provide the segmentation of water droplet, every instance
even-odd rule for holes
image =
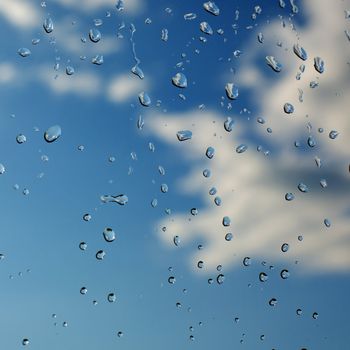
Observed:
[[[122,331],[118,331],[117,334],[117,336],[120,338],[124,336],[122,335],[124,335]]]
[[[109,293],[107,296],[107,298],[108,302],[113,303],[116,301],[116,295],[113,293]]]
[[[288,114],[290,114],[294,112],[294,106],[290,103],[285,103],[283,108],[285,113]]]
[[[223,226],[227,227],[231,225],[231,220],[228,216],[224,216],[222,220],[222,222]]]
[[[208,2],[203,3],[203,6],[206,11],[216,16],[218,16],[220,14],[220,10],[216,4],[212,1],[208,1]]]
[[[161,184],[161,192],[163,193],[167,193],[168,191],[168,185],[166,184]]]
[[[327,218],[325,218],[324,221],[325,226],[328,228],[331,226],[331,221]]]
[[[227,117],[227,118],[224,123],[224,128],[227,132],[231,132],[233,129],[234,124],[234,120],[230,117]]]
[[[319,57],[315,57],[314,60],[314,67],[316,70],[318,72],[322,74],[324,71],[324,61]]]
[[[90,29],[89,33],[89,37],[92,42],[96,43],[100,41],[101,39],[101,34],[99,30],[95,28],[91,28],[93,29]]]
[[[304,48],[299,45],[300,44],[296,44],[293,46],[293,50],[296,55],[301,59],[305,61],[307,58],[307,53]]]
[[[317,312],[315,312],[312,314],[312,318],[314,319],[318,319],[319,315]]]
[[[306,185],[303,183],[299,183],[298,186],[298,188],[301,192],[306,193],[309,191],[307,185]]]
[[[58,125],[54,125],[47,129],[44,134],[44,138],[46,142],[51,143],[57,140],[61,135],[61,127]]]
[[[19,134],[18,136],[17,134],[16,141],[18,144],[22,144],[26,142],[26,136],[22,134]]]
[[[266,282],[268,279],[268,275],[266,273],[262,272],[259,274],[259,280],[262,282]]]
[[[6,170],[5,166],[1,163],[0,164],[0,175],[4,174]]]
[[[166,41],[164,42],[168,41],[169,36],[168,33],[168,29],[164,28],[163,28],[161,32],[161,40]]]
[[[258,42],[261,43],[265,42],[264,41],[264,38],[263,33],[259,32],[257,38],[258,38]]]
[[[216,279],[218,284],[223,284],[225,279],[225,276],[223,274],[219,274]]]
[[[188,130],[181,130],[183,131],[178,131],[177,133],[177,137],[179,141],[184,141],[188,140],[192,138],[192,132]]]
[[[154,209],[157,205],[158,203],[158,201],[155,197],[153,200],[152,198],[151,205]]]
[[[82,251],[85,251],[87,248],[87,243],[85,242],[80,242],[79,247]]]
[[[144,79],[144,74],[141,68],[137,65],[136,65],[131,68],[131,72],[137,76],[141,79]]]
[[[179,246],[180,242],[180,237],[176,235],[175,237],[174,235],[173,241],[175,245],[175,246]]]
[[[29,344],[29,340],[26,338],[25,337],[22,341],[22,345],[25,346]]]
[[[197,267],[201,269],[202,267],[203,269],[204,263],[203,261],[202,261],[198,261],[197,266]]]
[[[251,265],[251,258],[249,257],[245,257],[243,260],[243,265],[246,266],[246,267]]]
[[[112,228],[106,227],[108,228],[105,228],[103,232],[103,236],[106,242],[110,242],[109,243],[114,241],[116,237],[115,233]]]
[[[191,20],[196,19],[197,15],[194,13],[188,13],[184,15],[184,19],[187,20]]]
[[[174,276],[170,276],[168,279],[168,283],[170,284],[174,284],[176,281],[175,277]]]
[[[211,159],[213,158],[215,153],[215,149],[212,147],[208,147],[206,151],[206,154],[207,158]]]
[[[101,250],[97,251],[97,252],[95,256],[97,260],[103,260],[106,254],[105,251]]]
[[[115,4],[116,9],[120,12],[124,10],[124,0],[117,0],[116,5]]]
[[[326,188],[328,185],[326,179],[321,179],[320,182],[320,184],[322,188]]]
[[[213,188],[210,188],[209,193],[210,195],[214,195],[218,192],[217,191],[215,187],[211,187]]]
[[[216,197],[214,198],[214,202],[217,206],[221,206],[222,201],[220,197]]]
[[[69,76],[73,75],[75,72],[74,68],[71,66],[67,66],[66,69],[66,74]]]
[[[82,287],[80,290],[80,294],[84,295],[87,294],[87,288],[86,287]]]
[[[248,146],[244,144],[239,145],[236,149],[236,152],[240,154],[241,153],[245,152],[248,148]]]
[[[151,100],[149,96],[146,92],[141,92],[138,96],[140,102],[143,106],[148,107],[150,106],[151,102]]]
[[[198,215],[198,209],[196,208],[191,208],[190,213],[191,211],[191,215],[195,216]]]
[[[231,83],[227,83],[225,86],[225,88],[226,94],[229,99],[233,100],[237,99],[239,95],[239,91],[237,86],[235,84]]]
[[[302,311],[299,307],[296,311],[296,313],[298,316],[302,315]]]
[[[89,222],[91,220],[92,216],[89,214],[87,213],[83,215],[83,220],[87,222]]]
[[[128,198],[126,195],[122,194],[114,196],[112,195],[102,195],[100,198],[100,200],[104,203],[116,203],[120,205],[126,205],[128,202]]]
[[[225,240],[227,241],[231,241],[233,238],[233,234],[231,233],[227,233],[225,236]]]
[[[289,249],[289,244],[287,243],[283,243],[281,247],[281,251],[283,252],[287,252]]]
[[[180,73],[176,73],[175,76],[172,77],[172,83],[177,87],[182,88],[186,88],[187,86],[187,80],[186,76],[182,73],[178,72]]]
[[[274,307],[275,306],[277,305],[277,299],[275,298],[271,298],[269,301],[269,305]]]
[[[46,33],[48,33],[48,34],[52,32],[54,28],[53,22],[51,18],[49,17],[44,20],[43,27]]]
[[[65,320],[62,324],[62,326],[66,328],[67,326],[68,328],[68,324]]]
[[[31,51],[27,48],[22,48],[18,49],[17,53],[18,51],[18,54],[22,57],[27,57],[31,55]]]
[[[96,65],[102,65],[104,63],[104,59],[103,55],[100,55],[99,54],[95,55],[92,59],[91,62]]]
[[[280,72],[282,69],[282,65],[276,61],[277,60],[273,57],[275,56],[266,56],[266,61],[268,65],[269,66],[276,72]]]
[[[316,146],[316,142],[314,138],[311,136],[309,136],[307,140],[307,142],[308,146],[312,148]]]
[[[288,279],[290,275],[289,271],[287,269],[283,269],[280,274],[281,278],[284,279]]]
[[[208,35],[212,35],[213,34],[213,30],[210,25],[206,22],[201,22],[200,25],[200,30],[204,33]]]
[[[207,178],[209,178],[211,176],[211,172],[210,169],[204,169],[203,172],[203,176]]]
[[[334,130],[332,130],[331,132],[330,130],[329,137],[330,139],[334,139],[337,138],[338,134],[339,135],[338,131]]]

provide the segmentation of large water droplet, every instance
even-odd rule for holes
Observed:
[[[266,61],[269,66],[276,72],[280,72],[282,68],[282,65],[279,63],[277,61],[274,57],[275,56],[266,56]]]
[[[144,74],[142,70],[138,65],[138,64],[136,65],[131,68],[131,72],[136,75],[141,79],[145,78],[144,77]]]
[[[103,236],[106,242],[113,242],[115,240],[116,236],[114,230],[112,228],[106,227],[108,228],[105,228],[103,232]]]
[[[172,79],[172,83],[177,87],[182,88],[186,88],[187,86],[187,80],[186,76],[182,73],[178,72],[180,73],[176,73],[174,77]]]
[[[61,135],[61,127],[58,125],[54,125],[47,129],[44,134],[44,138],[46,142],[51,143],[57,140]]]
[[[54,27],[52,19],[49,17],[44,20],[43,27],[46,33],[51,33],[53,31]]]
[[[307,58],[307,53],[304,48],[299,45],[300,44],[296,44],[293,46],[293,50],[296,55],[301,59],[305,61]]]
[[[203,3],[203,6],[206,11],[216,16],[218,16],[220,14],[220,10],[218,6],[213,1],[210,1]]]
[[[21,49],[17,49],[19,50],[17,51],[20,56],[23,57],[29,57],[27,56],[31,55],[31,51],[27,48],[19,48]]]
[[[95,28],[91,28],[93,29],[90,29],[89,33],[89,37],[92,42],[96,43],[100,41],[101,39],[101,34],[99,30]]]
[[[178,131],[177,133],[177,137],[179,141],[184,141],[188,140],[192,138],[192,132],[188,130],[181,130],[183,131]]]
[[[210,35],[214,34],[213,33],[213,30],[210,25],[206,22],[201,22],[200,25],[200,30],[204,33]]]
[[[112,195],[102,195],[100,198],[100,200],[104,203],[116,203],[120,205],[124,205],[128,203],[128,198],[126,195],[122,194],[114,196]]]
[[[239,95],[239,91],[237,86],[235,84],[231,83],[227,83],[225,86],[225,89],[227,97],[232,100],[237,99]]]

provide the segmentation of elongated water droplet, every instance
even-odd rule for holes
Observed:
[[[146,92],[142,92],[138,95],[140,103],[144,106],[147,107],[149,107],[151,103],[151,100],[149,96]]]
[[[100,41],[102,36],[101,35],[100,31],[98,29],[94,28],[90,29],[89,33],[89,37],[92,42],[96,43]]]
[[[241,153],[245,152],[248,148],[248,146],[244,144],[239,145],[236,149],[236,152],[240,154]]]
[[[314,67],[316,70],[318,72],[322,74],[324,71],[324,61],[319,57],[315,57],[314,60]]]
[[[137,65],[136,65],[131,68],[131,72],[136,75],[141,79],[145,78],[144,77],[144,74],[141,68]]]
[[[112,195],[102,195],[100,198],[100,200],[104,203],[116,203],[120,205],[126,205],[128,202],[128,198],[126,195],[122,194],[114,196]]]
[[[46,33],[51,33],[53,31],[54,27],[52,19],[49,17],[44,20],[43,27]]]
[[[212,35],[213,34],[213,30],[210,25],[206,22],[201,22],[200,25],[200,30],[204,33],[208,35]]]
[[[125,6],[124,4],[124,0],[117,0],[116,5],[115,4],[116,9],[120,12],[124,10]]]
[[[27,57],[31,55],[31,51],[27,48],[22,48],[18,49],[17,53],[18,51],[18,54],[22,57]]]
[[[187,20],[191,20],[196,19],[197,15],[194,13],[188,13],[184,15],[184,19]]]
[[[173,241],[175,245],[175,246],[179,246],[180,242],[180,237],[176,235],[175,237],[174,235]]]
[[[57,140],[61,135],[61,128],[59,125],[55,125],[50,127],[45,131],[44,136],[44,138],[46,142],[51,143]]]
[[[178,131],[177,133],[177,137],[179,141],[184,141],[188,140],[192,138],[192,132],[188,130],[181,130],[183,131]]]
[[[293,50],[296,55],[301,59],[305,61],[306,59],[307,61],[307,53],[304,48],[299,45],[300,44],[296,44],[293,46]]]
[[[275,56],[266,56],[266,61],[268,65],[269,66],[276,72],[280,72],[282,68],[282,65],[279,63],[277,61],[274,57]]]
[[[229,99],[233,100],[237,99],[239,95],[239,91],[237,86],[235,84],[231,83],[227,83],[225,87],[226,94]]]
[[[203,3],[203,6],[206,11],[216,16],[218,16],[220,14],[220,10],[218,6],[213,1],[210,1]]]
[[[167,42],[169,37],[168,30],[169,29],[163,28],[161,32],[161,40],[165,41],[166,42]]]
[[[176,73],[176,74],[172,79],[172,83],[177,87],[182,88],[186,88],[187,86],[187,80],[186,76],[182,73],[178,72],[180,73]]]
[[[108,228],[105,228],[103,232],[103,236],[106,242],[110,242],[109,243],[114,241],[116,237],[114,230],[112,228],[106,227]]]
[[[257,38],[258,38],[258,42],[261,43],[265,42],[264,41],[264,38],[263,33],[259,32]]]

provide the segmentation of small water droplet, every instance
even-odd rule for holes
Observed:
[[[216,279],[218,284],[223,284],[225,279],[225,276],[223,274],[219,274]]]
[[[87,294],[87,288],[86,287],[82,287],[80,290],[80,294],[84,295]]]
[[[336,139],[339,134],[338,131],[334,130],[332,130],[331,132],[330,130],[329,137],[329,138],[334,140],[335,139]]]
[[[177,133],[177,137],[179,141],[184,141],[188,140],[192,138],[192,132],[188,130],[181,130],[183,131],[178,131]]]
[[[186,88],[187,86],[187,78],[184,74],[179,72],[180,73],[176,73],[175,76],[172,77],[172,83],[177,87],[182,88]]]
[[[290,103],[285,103],[283,108],[285,113],[288,114],[290,114],[294,112],[294,106]]]
[[[266,61],[268,65],[269,66],[276,72],[280,72],[282,69],[282,65],[279,63],[277,61],[274,57],[275,56],[266,56]]]
[[[302,311],[299,307],[296,311],[296,313],[298,316],[302,315]]]
[[[220,14],[220,10],[218,6],[213,1],[210,1],[203,3],[203,8],[208,12],[216,16],[218,16]]]
[[[27,57],[31,55],[31,51],[27,48],[22,48],[18,49],[17,53],[18,51],[18,54],[22,57]]]
[[[53,22],[51,18],[49,17],[44,20],[43,27],[46,33],[48,33],[48,34],[52,32],[54,28]]]
[[[284,279],[288,279],[290,275],[289,271],[287,269],[283,269],[280,274],[281,278]]]
[[[226,94],[229,99],[233,100],[237,99],[239,95],[239,91],[237,86],[235,84],[231,83],[227,83],[225,86],[225,88]]]
[[[277,305],[277,299],[275,298],[271,298],[269,301],[269,305],[274,307],[275,306]]]
[[[114,241],[116,237],[114,230],[112,228],[106,227],[103,232],[103,236],[106,242],[110,242],[109,243]]]
[[[171,284],[175,284],[176,280],[174,276],[170,276],[168,279],[168,283]]]
[[[307,140],[307,143],[310,148],[312,148],[316,146],[316,142],[315,139],[311,136],[309,136]]]
[[[200,30],[204,33],[208,35],[212,35],[213,34],[213,30],[209,24],[210,23],[205,22],[201,22],[200,25]]]
[[[306,184],[302,183],[299,183],[298,186],[299,191],[305,193],[307,193],[309,190]]]
[[[289,244],[287,243],[283,243],[281,247],[281,251],[283,252],[287,252],[289,249]]]
[[[231,132],[233,129],[234,124],[234,120],[230,117],[227,117],[227,118],[224,123],[224,128],[227,132]]]
[[[103,260],[106,254],[105,251],[101,250],[97,251],[97,252],[95,256],[97,260]]]
[[[245,152],[248,148],[248,146],[244,144],[239,145],[236,149],[236,152],[240,154],[241,153]]]
[[[100,41],[102,36],[101,35],[100,31],[98,29],[94,28],[92,28],[91,30],[90,28],[89,34],[89,38],[92,42],[96,43]]]
[[[91,62],[96,65],[102,65],[104,63],[104,59],[103,55],[98,54],[96,55],[92,58]]]
[[[0,175],[4,174],[6,170],[5,166],[1,163],[0,164]]]
[[[107,298],[108,302],[113,303],[116,301],[116,295],[113,293],[109,293],[107,296]]]
[[[92,216],[89,214],[87,213],[83,215],[83,220],[87,222],[89,222],[91,220]]]
[[[233,238],[233,234],[231,233],[227,233],[225,236],[225,240],[227,241],[231,241]]]
[[[331,221],[327,218],[325,218],[324,220],[324,224],[328,229],[331,225]]]
[[[26,136],[22,134],[19,134],[18,136],[17,134],[16,141],[18,144],[22,144],[26,142]]]
[[[149,107],[151,104],[151,100],[149,96],[146,92],[141,92],[138,96],[139,100],[141,104],[142,105],[146,107]]]
[[[175,237],[174,235],[173,241],[175,245],[175,246],[179,246],[180,242],[180,238],[177,234]]]
[[[263,43],[264,42],[264,38],[263,33],[259,32],[257,36],[258,40],[259,43]]]
[[[194,13],[188,13],[184,15],[184,19],[187,20],[191,20],[196,19],[197,15]]]
[[[69,76],[73,75],[75,72],[74,68],[71,66],[67,66],[66,69],[66,74]]]
[[[231,225],[231,220],[228,216],[224,216],[222,220],[222,222],[223,226],[227,227]]]
[[[296,55],[301,59],[305,61],[307,58],[307,53],[304,48],[299,45],[300,44],[296,44],[293,46],[293,50]]]
[[[262,282],[266,282],[268,279],[268,275],[266,273],[262,272],[259,274],[259,280]]]
[[[122,335],[124,335],[122,331],[118,331],[117,334],[117,336],[120,338],[124,336]]]
[[[312,318],[316,320],[317,318],[318,320],[319,314],[316,312],[315,312],[312,314]]]
[[[68,328],[68,324],[65,320],[62,324],[62,326],[66,328],[67,326]]]
[[[61,127],[58,125],[54,125],[47,129],[44,134],[44,138],[46,142],[51,143],[57,140],[61,135]]]
[[[87,243],[85,242],[80,242],[79,247],[82,251],[85,251],[87,248]]]
[[[315,57],[314,60],[314,67],[316,71],[322,74],[324,71],[324,61],[319,57]]]

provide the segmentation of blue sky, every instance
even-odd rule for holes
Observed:
[[[2,37],[0,57],[1,123],[1,162],[6,170],[0,177],[2,228],[0,251],[5,257],[0,263],[2,284],[0,348],[17,349],[26,337],[32,349],[89,349],[182,348],[207,349],[217,346],[226,349],[346,349],[349,342],[349,214],[349,123],[347,118],[349,85],[349,43],[343,31],[350,27],[346,12],[350,7],[349,1],[322,2],[296,1],[299,12],[293,15],[289,0],[282,9],[278,2],[216,1],[221,13],[217,17],[203,10],[203,1],[167,1],[125,0],[125,11],[117,12],[114,0],[50,0],[43,7],[39,1],[4,0],[0,10]],[[135,63],[130,42],[130,23],[135,25],[134,44],[145,78],[141,80],[130,72]],[[130,200],[124,206],[101,202],[100,195],[126,194]],[[52,125],[61,125],[62,136],[53,143],[44,142],[44,132]],[[101,41],[93,44],[87,36],[96,19],[101,19]],[[178,72],[185,73],[189,85],[183,89],[175,88],[170,79]],[[239,88],[239,99],[230,101],[225,94],[225,83],[235,83]],[[273,55],[283,65],[281,73],[274,72],[264,61],[267,55]],[[104,242],[102,233],[106,227],[112,227],[118,237],[111,243]],[[309,53],[305,63],[292,52],[297,42]],[[179,142],[175,134],[180,130],[192,130],[192,140]],[[325,72],[319,75],[312,62],[318,55],[325,61]],[[146,108],[139,103],[138,94],[143,91],[149,94],[152,106]],[[51,34],[44,33],[42,25],[46,17],[52,17],[54,29]],[[215,186],[223,204],[217,207],[208,191]],[[206,20],[215,32],[206,36],[198,27]],[[223,125],[227,116],[235,120],[232,132],[226,132]],[[98,67],[90,62],[97,53],[104,55],[104,63]],[[285,102],[294,104],[295,112],[288,116],[282,111]],[[31,56],[22,59],[16,52],[23,47],[30,48]],[[205,152],[210,145],[215,148],[214,159],[206,159]],[[103,261],[96,260],[95,255],[101,248],[107,253]],[[249,146],[246,152],[239,154],[234,151],[241,143]],[[290,270],[290,277],[284,281],[280,276],[282,268]],[[118,295],[115,304],[106,300],[110,291]],[[161,41],[161,29],[168,29],[169,41]],[[222,227],[223,216],[230,216],[231,227]],[[27,140],[23,145],[16,142],[17,134],[24,134]],[[310,192],[300,193],[298,183],[306,183]],[[136,126],[140,114],[146,123],[141,131]],[[303,63],[307,66],[299,81],[295,77]],[[316,141],[316,147],[306,146],[310,134]],[[332,129],[340,135],[334,141],[327,136]],[[260,271],[269,274],[266,282],[259,282]],[[243,266],[242,259],[251,256],[252,266]],[[184,21],[184,14],[193,12],[197,18]],[[75,73],[69,77],[65,72],[68,65],[74,67]],[[288,191],[296,196],[290,203],[284,199]],[[215,281],[221,272],[226,277],[222,285]],[[85,252],[78,248],[82,240],[89,245]],[[288,253],[281,252],[282,243],[289,243]],[[262,12],[251,18],[257,5],[261,6]],[[276,307],[268,306],[270,298],[277,298]],[[203,177],[203,169],[211,169],[210,178]],[[161,193],[161,184],[168,184],[168,193]],[[82,219],[87,212],[93,217],[88,223]],[[309,81],[317,81],[319,86],[311,90]],[[173,245],[175,235],[181,237],[179,246]],[[320,186],[320,179],[327,179],[327,189]],[[265,42],[259,44],[257,36],[261,31]],[[230,242],[224,238],[229,231],[234,235]],[[190,208],[198,208],[198,216],[191,215]],[[173,286],[167,282],[170,276],[177,278]],[[204,269],[197,269],[198,260],[204,261]],[[332,223],[328,229],[323,223],[326,217]],[[265,124],[257,123],[257,117],[265,117]],[[83,286],[89,290],[85,296],[79,292]],[[165,176],[159,173],[158,166],[165,167]],[[315,159],[321,159],[322,167],[316,167]],[[34,38],[41,39],[37,45],[31,45]],[[157,199],[157,207],[151,207],[152,199]],[[150,141],[156,147],[153,153],[149,148]]]

